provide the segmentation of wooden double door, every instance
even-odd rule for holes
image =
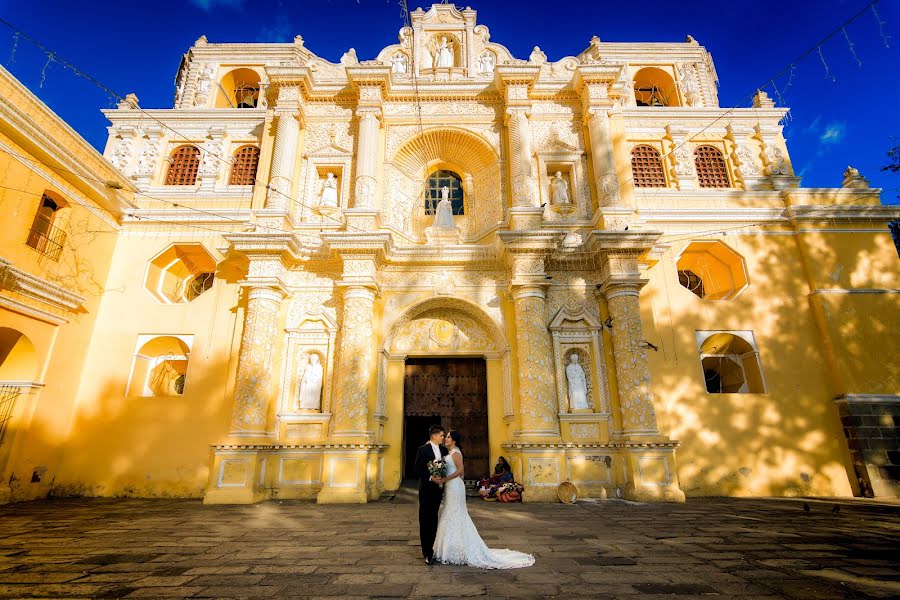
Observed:
[[[413,468],[417,448],[428,440],[428,430],[431,425],[439,424],[447,431],[452,429],[460,432],[463,437],[462,445],[466,468],[465,479],[479,479],[490,471],[489,459],[487,395],[487,373],[485,360],[481,358],[408,358],[405,363],[404,396],[404,479],[416,479]]]

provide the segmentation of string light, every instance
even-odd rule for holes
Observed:
[[[842,32],[851,53],[858,66],[860,67],[862,66],[862,62],[859,58],[855,50],[855,46],[851,40],[847,32],[845,27],[842,27]]]
[[[10,56],[7,65],[8,66],[15,62],[15,58],[18,46],[19,36],[19,32],[14,32],[12,40],[12,44]]]
[[[886,48],[890,48],[890,41],[891,37],[885,32],[886,24],[882,19],[878,12],[877,7],[877,2],[872,2],[871,6],[871,10],[878,24],[880,37],[881,37],[882,41]]]
[[[826,76],[835,79],[822,54],[822,45],[838,32],[842,32],[850,45],[851,50],[856,58],[855,51],[846,31],[846,27],[870,8],[878,22],[883,42],[889,47],[889,37],[884,32],[884,23],[877,11],[876,6],[879,0],[875,0],[848,20],[817,44],[802,54],[763,86],[754,89],[762,89],[770,84],[783,105],[785,97],[775,84],[775,80],[789,72],[789,79],[784,89],[785,93],[792,83],[798,62],[814,51],[818,53],[826,72]],[[13,61],[20,36],[34,45],[47,55],[47,62],[42,71],[41,88],[46,78],[46,74],[51,62],[56,62],[106,92],[110,98],[122,102],[125,98],[75,66],[32,38],[17,29],[7,21],[0,17],[0,23],[13,30],[13,47],[10,61]],[[236,219],[190,206],[179,204],[139,191],[135,194],[176,207],[191,210],[217,218],[245,225],[247,221]],[[725,235],[729,232],[752,227],[763,227],[773,224],[781,223],[783,219],[776,219],[769,223],[759,223],[739,226],[731,228],[692,232],[689,237],[680,239],[690,239],[694,236],[715,235]],[[661,158],[666,158],[736,110],[737,106],[728,109],[704,127],[664,154]],[[258,184],[268,192],[280,194],[296,205],[306,208],[313,208],[300,201],[254,178],[254,190]],[[421,113],[421,106],[417,74],[413,73],[413,79],[418,126],[421,134],[424,128]],[[181,133],[138,106],[134,106],[141,113],[182,139],[189,142],[191,138]],[[406,0],[399,0],[404,25],[411,30],[410,14]],[[155,219],[133,213],[131,216],[139,220],[177,224],[189,227],[198,227],[187,223]],[[230,159],[221,156],[205,147],[198,147],[199,151],[221,162],[230,163]],[[572,250],[567,256],[582,254],[594,256],[593,252]],[[324,215],[322,216],[344,226],[343,220]],[[283,229],[256,225],[257,228],[270,229],[283,233]],[[633,177],[619,185],[620,189],[633,181]],[[223,234],[232,232],[199,228]],[[350,230],[364,231],[350,225],[346,225]],[[675,238],[665,240],[671,242],[680,240]]]

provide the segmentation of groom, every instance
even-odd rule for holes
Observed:
[[[444,429],[438,425],[432,425],[429,430],[430,440],[418,448],[414,468],[415,472],[419,478],[419,519],[421,547],[426,564],[433,565],[433,547],[436,535],[438,523],[438,513],[442,497],[443,490],[430,474],[427,464],[436,459],[441,459],[448,454],[448,450],[443,445],[445,434]]]

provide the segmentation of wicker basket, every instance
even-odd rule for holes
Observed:
[[[574,504],[577,498],[577,489],[575,485],[568,481],[565,481],[558,486],[557,491],[557,496],[562,503],[567,504]]]

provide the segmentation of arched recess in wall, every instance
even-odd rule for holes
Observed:
[[[141,335],[138,340],[126,394],[128,396],[153,397],[182,395],[186,384],[186,378],[193,337],[189,335]]]
[[[700,357],[707,393],[749,393],[753,394],[766,393],[766,389],[759,354],[752,332],[736,332],[720,331],[718,332],[697,332]]]
[[[635,74],[633,84],[637,106],[664,107],[676,107],[681,105],[679,99],[675,81],[672,75],[658,67],[645,67],[638,70]]]
[[[259,102],[261,83],[261,76],[252,68],[239,68],[228,72],[220,80],[216,98],[215,108],[256,108]]]
[[[452,127],[440,127],[430,129],[415,135],[401,144],[388,161],[385,174],[388,187],[383,206],[383,219],[387,224],[417,241],[424,241],[424,229],[433,223],[433,215],[426,214],[426,183],[429,176],[439,170],[451,171],[459,176],[463,190],[464,204],[463,214],[456,217],[455,224],[461,229],[466,240],[474,241],[492,229],[505,216],[502,201],[499,155],[489,142],[474,132]]]
[[[39,363],[36,349],[30,339],[18,330],[0,326],[0,386],[4,382],[32,382],[38,377]]]

